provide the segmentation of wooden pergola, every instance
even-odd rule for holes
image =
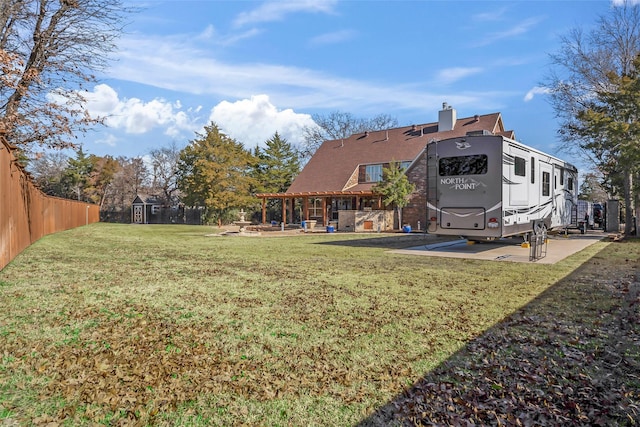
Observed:
[[[377,209],[382,209],[383,205],[382,200],[382,196],[371,191],[326,191],[322,192],[310,192],[288,193],[264,193],[256,194],[257,197],[262,199],[262,224],[266,224],[266,205],[268,199],[282,199],[282,223],[287,224],[287,209],[291,212],[292,218],[296,199],[302,199],[303,215],[303,219],[309,219],[309,198],[320,198],[322,201],[322,221],[323,225],[328,225],[327,208],[330,204],[332,198],[355,197],[356,201],[355,206],[359,205],[361,199],[365,197],[370,198],[376,198]]]

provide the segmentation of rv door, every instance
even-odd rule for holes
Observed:
[[[509,206],[529,206],[529,188],[527,176],[527,170],[531,167],[527,168],[527,161],[529,161],[530,153],[512,145],[509,145],[509,154],[506,159],[509,169],[509,173],[504,175],[509,177],[508,185],[509,197],[508,195]],[[528,223],[528,217],[522,220]]]
[[[553,198],[552,187],[552,174],[553,172],[551,164],[541,161],[539,162],[540,178],[539,180],[540,184],[539,188],[540,196],[540,206],[550,206]]]

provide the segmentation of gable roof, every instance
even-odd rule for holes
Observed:
[[[371,191],[372,183],[357,184],[359,165],[395,162],[413,161],[430,141],[462,136],[470,132],[488,131],[492,133],[513,138],[513,131],[505,131],[500,112],[484,115],[457,119],[452,130],[439,132],[437,122],[355,134],[345,139],[324,141],[288,189],[285,194],[297,193]]]

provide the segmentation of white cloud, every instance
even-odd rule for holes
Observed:
[[[214,99],[247,99],[256,94],[267,93],[276,105],[292,105],[299,109],[313,108],[358,110],[363,114],[381,114],[381,108],[397,107],[409,110],[424,110],[430,105],[439,105],[446,94],[430,94],[413,85],[401,85],[370,83],[365,80],[344,78],[305,68],[261,63],[225,63],[211,57],[211,53],[195,48],[188,38],[181,40],[175,37],[160,38],[154,37],[124,38],[119,60],[110,71],[110,77],[154,87],[197,95],[205,95]],[[462,97],[468,102],[476,96],[467,94]],[[453,99],[451,93],[446,95],[449,100]],[[481,99],[482,94],[477,94],[477,100]]]
[[[501,8],[492,8],[490,11],[477,14],[471,17],[474,21],[486,23],[487,22],[493,22],[502,20],[508,9],[506,6]]]
[[[192,131],[197,127],[192,119],[184,112],[180,100],[172,103],[160,98],[145,102],[137,98],[120,100],[116,91],[106,84],[95,85],[93,92],[84,92],[83,95],[86,100],[86,107],[92,117],[103,117],[107,126],[111,128],[123,130],[130,134],[141,134],[146,133],[156,128],[163,128],[166,135],[177,136],[183,131]]]
[[[484,70],[480,67],[453,67],[451,68],[447,68],[440,71],[437,76],[438,81],[443,84],[449,84],[474,74],[478,74]]]
[[[234,102],[222,101],[212,109],[209,120],[217,124],[225,133],[239,142],[244,144],[246,148],[252,148],[256,146],[261,146],[277,132],[290,143],[295,145],[302,142],[302,127],[315,125],[310,115],[296,113],[291,109],[279,110],[270,101],[268,95],[256,95],[248,99],[244,99]]]
[[[533,29],[538,23],[542,21],[542,18],[531,18],[524,20],[513,26],[502,31],[488,34],[485,38],[473,44],[474,47],[485,46],[491,44],[500,40],[506,39],[521,35],[526,33]]]
[[[115,136],[111,134],[107,134],[105,137],[93,140],[95,141],[93,142],[97,144],[106,145],[111,147],[115,147],[119,141],[119,139]]]
[[[447,100],[460,108],[488,108],[487,96],[505,97],[505,93],[477,91],[449,93],[444,84],[481,72],[482,68],[452,68],[440,74],[442,87],[434,91],[433,81],[404,84],[372,81],[355,77],[347,78],[321,71],[302,67],[246,61],[242,58],[234,61],[222,61],[206,46],[201,48],[189,34],[165,36],[139,34],[122,37],[119,60],[113,64],[109,74],[110,78],[142,84],[150,88],[157,88],[199,96],[206,96],[212,104],[224,100],[250,99],[254,94],[268,94],[274,105],[294,106],[297,111],[312,109],[357,111],[362,116],[379,114],[386,111],[399,110],[424,112],[425,120],[429,120],[443,100]],[[189,110],[185,110],[189,117],[196,115]]]
[[[211,39],[215,36],[216,32],[216,31],[213,25],[209,25],[197,36],[197,40],[198,39],[206,40]]]
[[[93,92],[85,92],[82,94],[86,101],[86,107],[93,117],[103,117],[109,114],[118,107],[119,101],[117,92],[109,86],[105,84],[99,84],[94,87]]]
[[[331,13],[338,0],[280,0],[276,1],[267,1],[257,8],[249,12],[245,12],[238,15],[234,22],[235,25],[240,26],[263,22],[269,22],[282,20],[287,15],[291,13],[305,12],[312,13]]]
[[[549,93],[551,91],[547,88],[537,86],[532,88],[532,89],[528,91],[524,98],[524,101],[527,102],[531,101],[534,97],[536,95],[540,95]]]

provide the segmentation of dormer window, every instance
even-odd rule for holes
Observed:
[[[376,165],[366,165],[365,176],[365,181],[368,182],[378,182],[382,181],[382,171],[383,167],[380,163]]]

